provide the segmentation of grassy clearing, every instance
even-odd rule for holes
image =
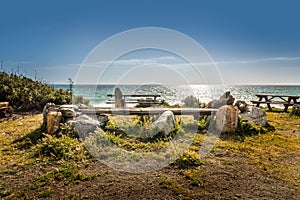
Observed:
[[[292,187],[297,189],[300,183],[299,163],[300,159],[300,137],[295,136],[300,129],[300,118],[292,116],[286,113],[275,113],[267,112],[267,117],[270,124],[275,127],[275,131],[269,130],[253,135],[244,134],[232,135],[222,135],[212,150],[208,158],[200,158],[198,153],[207,135],[201,133],[193,134],[189,133],[189,127],[195,124],[177,124],[172,134],[166,138],[159,135],[151,135],[153,130],[149,129],[147,119],[143,119],[143,125],[139,124],[137,118],[131,117],[133,125],[123,124],[123,132],[116,128],[116,124],[122,122],[122,119],[111,120],[107,132],[103,131],[89,138],[84,142],[99,143],[118,146],[121,150],[130,154],[128,163],[140,159],[139,155],[165,148],[177,134],[179,142],[182,136],[191,138],[191,143],[180,158],[176,158],[169,168],[175,176],[167,175],[162,175],[159,184],[161,188],[168,190],[182,198],[197,198],[204,195],[200,192],[208,190],[202,169],[208,169],[216,163],[220,163],[224,170],[228,169],[237,170],[241,162],[253,166],[261,172],[277,179],[286,181]],[[87,175],[81,172],[89,163],[91,157],[81,142],[70,132],[69,127],[64,127],[59,135],[53,136],[42,134],[40,128],[42,115],[35,115],[11,121],[0,122],[0,176],[4,178],[0,182],[0,198],[16,199],[29,197],[40,198],[52,198],[55,194],[55,190],[48,185],[63,185],[78,184],[85,182],[92,181],[96,175],[91,174]],[[45,168],[42,172],[36,173],[31,181],[23,184],[21,188],[11,187],[8,177],[12,176],[16,179],[20,178],[27,169],[33,169],[34,167]],[[172,156],[172,152],[167,150],[157,159],[164,159]],[[109,158],[118,159],[119,152],[109,151]],[[213,163],[208,159],[214,159]]]
[[[0,148],[1,155],[0,160],[0,172],[5,172],[12,168],[19,167],[25,167],[35,162],[27,156],[29,151],[29,150],[25,148],[20,148],[31,144],[31,140],[26,136],[32,134],[30,133],[34,133],[34,135],[41,125],[42,115],[36,115],[34,116],[23,117],[17,120],[9,121],[4,121],[0,123],[0,139],[1,143]]]
[[[56,136],[52,136],[42,133],[41,125],[42,119],[42,115],[31,116],[23,117],[19,119],[10,121],[4,121],[0,123],[0,176],[2,177],[9,176],[22,177],[27,170],[34,166],[39,168],[53,165],[57,166],[41,175],[36,174],[34,182],[27,183],[22,189],[15,189],[10,187],[9,179],[4,179],[0,183],[0,198],[4,197],[9,199],[28,198],[27,193],[33,190],[39,190],[39,188],[43,188],[54,181],[61,182],[65,184],[73,182],[86,181],[91,178],[78,171],[88,162],[89,156],[82,143],[78,139],[59,134]],[[36,196],[40,198],[50,197],[53,192],[51,189],[45,189]]]
[[[299,162],[300,160],[300,138],[289,134],[280,132],[281,130],[292,132],[295,130],[300,123],[300,117],[292,117],[287,113],[274,113],[268,112],[267,116],[269,123],[275,127],[276,131],[271,131],[261,134],[244,137],[242,142],[238,140],[220,140],[214,150],[216,152],[225,152],[229,155],[234,156],[243,156],[249,159],[249,163],[256,166],[261,170],[279,179],[287,180],[290,184],[300,184]]]

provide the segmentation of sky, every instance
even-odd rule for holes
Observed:
[[[254,0],[250,1],[229,0],[225,1],[209,0],[204,1],[198,0],[183,1],[155,0],[149,1],[135,0],[119,1],[111,0],[107,1],[85,0],[59,0],[44,1],[36,0],[0,0],[0,58],[3,62],[1,70],[17,73],[49,83],[67,83],[68,78],[76,79],[80,66],[90,54],[100,43],[117,34],[132,29],[146,27],[159,27],[173,30],[184,34],[199,43],[205,50],[216,65],[225,84],[300,84],[300,14],[299,10],[300,2],[296,0],[278,1],[267,0],[263,1]],[[136,53],[136,57],[128,60],[143,62],[148,59],[162,60],[168,56],[161,54],[140,55]],[[120,61],[117,67],[123,68]]]

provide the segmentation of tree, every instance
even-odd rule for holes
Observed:
[[[74,83],[72,79],[70,78],[68,78],[69,86],[69,90],[70,96],[71,102],[73,98],[73,85]]]

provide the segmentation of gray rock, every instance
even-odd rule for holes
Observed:
[[[78,107],[79,106],[70,104],[66,104],[64,105],[60,105],[60,107],[58,108],[63,109],[73,109],[74,111],[78,111]]]
[[[296,116],[300,116],[300,105],[298,104],[294,104],[292,108],[291,114]]]
[[[294,104],[292,108],[292,111],[300,111],[300,105],[298,104]]]
[[[125,104],[125,100],[123,98],[121,90],[119,88],[115,88],[115,107],[118,108],[127,106]]]
[[[231,95],[229,91],[225,93],[217,100],[214,100],[208,103],[207,106],[209,108],[219,108],[225,105],[233,105],[233,104],[235,100],[235,98]]]
[[[97,116],[98,120],[100,124],[101,129],[102,128],[106,128],[105,127],[107,124],[109,120],[109,117],[108,116],[104,114],[101,114]]]
[[[59,111],[63,114],[61,115],[65,118],[71,118],[76,117],[76,113],[74,109],[73,108],[61,107],[60,106]]]
[[[240,115],[244,121],[252,122],[253,123],[257,125],[261,125],[265,126],[267,123],[266,112],[261,109],[257,107],[252,107],[252,108],[247,111],[247,112],[240,114]]]
[[[159,131],[162,131],[165,135],[169,135],[172,130],[173,130],[175,123],[175,119],[174,115],[172,111],[165,111],[154,123],[153,121],[153,126],[159,129]]]
[[[63,118],[71,118],[76,117],[76,111],[78,111],[78,106],[74,105],[61,105],[59,108],[59,110],[62,114]]]
[[[98,120],[93,118],[89,116],[84,114],[85,115],[81,115],[78,117],[74,118],[73,125],[73,126],[76,130],[78,134],[81,138],[83,140],[91,134],[93,134],[97,127],[100,127],[100,124]]]
[[[238,112],[233,105],[226,105],[219,108],[216,114],[216,126],[215,128],[219,131],[223,133],[233,133],[236,131],[238,124]]]

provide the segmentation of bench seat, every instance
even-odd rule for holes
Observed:
[[[251,100],[252,103],[257,104],[278,104],[287,105],[291,106],[295,104],[291,103],[290,103],[282,101],[263,101]]]

